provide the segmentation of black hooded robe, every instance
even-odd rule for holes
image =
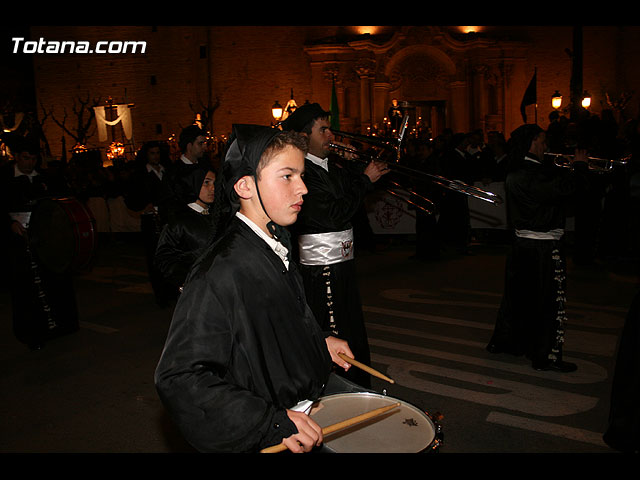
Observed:
[[[177,304],[165,346],[156,370],[155,379],[160,398],[186,439],[198,450],[204,452],[253,452],[278,443],[297,431],[284,410],[303,400],[314,400],[320,396],[331,372],[331,361],[324,336],[306,303],[302,282],[294,262],[290,262],[289,271],[269,246],[238,218],[234,218],[225,234],[194,266]]]
[[[176,288],[182,287],[193,264],[201,254],[212,238],[215,229],[209,214],[205,215],[192,209],[189,205],[197,200],[208,170],[207,168],[194,168],[183,172],[177,181],[179,188],[183,191],[180,204],[175,206],[168,214],[168,223],[163,227],[158,240],[154,256],[154,266],[161,274],[164,281]]]

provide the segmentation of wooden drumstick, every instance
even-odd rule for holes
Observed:
[[[350,418],[329,426],[322,428],[322,432],[323,436],[349,427],[361,422],[378,416],[400,406],[400,401],[391,405],[372,410],[363,414]],[[276,445],[262,449],[259,453],[276,453],[285,451],[287,448],[284,442]]]
[[[374,369],[342,353],[338,353],[338,356],[344,360],[352,365],[361,369],[377,377],[387,381],[393,384],[396,382],[394,380],[388,377]]]

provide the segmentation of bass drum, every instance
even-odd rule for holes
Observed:
[[[437,451],[442,441],[441,427],[431,418],[429,414],[406,402],[389,396],[366,392],[358,393],[345,393],[326,396],[319,399],[312,407],[309,414],[322,428],[362,414],[375,409],[399,403],[398,407],[386,413],[342,430],[324,436],[324,448],[333,453],[424,453]]]
[[[38,202],[31,214],[28,233],[31,246],[41,265],[57,273],[75,272],[87,268],[92,260],[96,247],[95,219],[88,208],[74,198],[53,198],[42,200]]]

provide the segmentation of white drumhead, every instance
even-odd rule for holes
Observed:
[[[364,392],[332,395],[320,398],[310,411],[312,418],[323,428],[378,408],[398,403],[400,406],[382,415],[326,436],[324,442],[326,446],[338,453],[416,453],[426,450],[433,442],[436,434],[434,424],[425,412],[412,405],[392,397]]]

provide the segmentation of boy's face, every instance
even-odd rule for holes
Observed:
[[[273,156],[266,166],[262,168],[259,177],[258,184],[262,201],[270,219],[280,226],[287,226],[293,224],[302,208],[303,196],[308,192],[303,180],[304,164],[304,153],[296,147],[288,146]],[[265,224],[269,221],[267,217]]]
[[[201,187],[201,188],[198,200],[203,203],[204,203],[203,207],[209,205],[214,202],[215,186],[215,179],[216,177],[214,172],[208,171]]]
[[[16,163],[20,171],[25,174],[30,174],[34,169],[36,165],[38,159],[37,155],[34,155],[26,151],[19,153],[16,157]]]
[[[267,223],[271,220],[282,226],[288,226],[295,222],[303,204],[303,196],[308,192],[302,178],[304,167],[304,153],[296,147],[288,146],[273,156],[260,171],[258,182],[260,198],[256,189],[253,176],[244,176],[233,186],[240,197],[240,211],[255,223],[268,234]]]

